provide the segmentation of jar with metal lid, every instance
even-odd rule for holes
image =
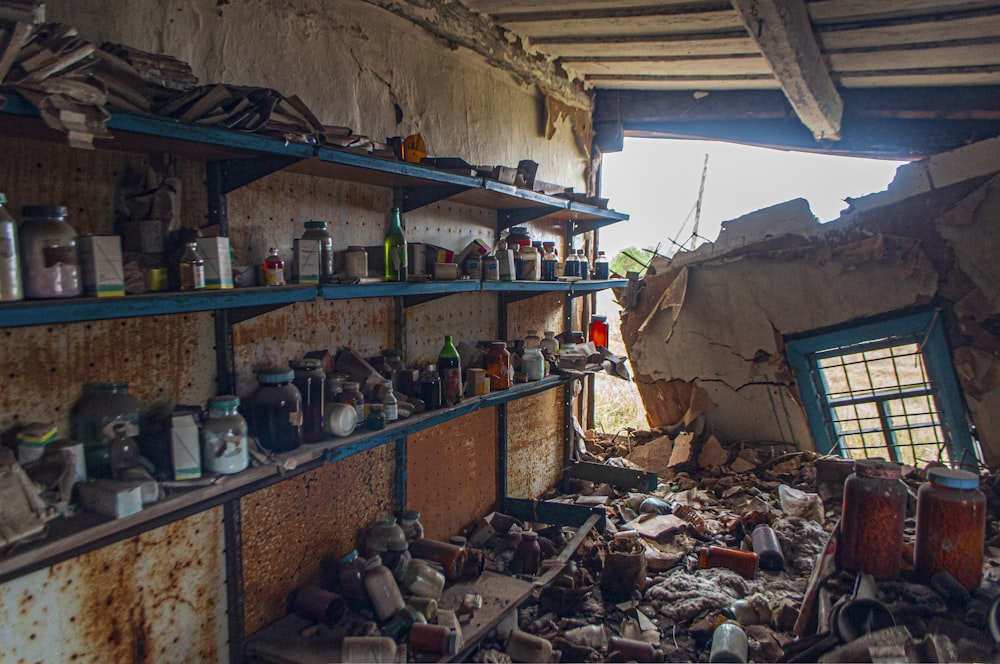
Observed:
[[[344,266],[346,275],[350,279],[362,279],[368,277],[368,259],[365,247],[361,246],[349,246],[344,255]]]
[[[40,299],[78,297],[82,291],[77,248],[77,231],[66,221],[67,209],[61,206],[32,206],[22,207],[22,224],[19,230],[19,238],[24,291],[26,297]]]
[[[323,282],[331,282],[334,272],[334,246],[333,239],[328,230],[328,222],[315,220],[305,222],[305,231],[302,236],[302,240],[312,240],[320,242],[320,280]]]
[[[413,510],[406,510],[401,514],[400,525],[408,542],[412,542],[414,540],[423,538],[424,534],[424,529],[420,521],[420,515],[419,511]]]
[[[324,393],[324,397],[327,403],[333,403],[338,402],[337,396],[343,391],[343,383],[351,378],[345,374],[334,372],[326,375]]]
[[[541,380],[545,374],[545,361],[540,348],[536,347],[526,347],[523,352],[521,360],[521,368],[525,375],[528,382]]]
[[[208,399],[207,415],[202,425],[203,464],[208,471],[223,474],[231,474],[240,472],[248,467],[249,461],[247,438],[248,432],[247,421],[237,412],[241,401],[236,395],[221,395]]]
[[[23,299],[23,295],[17,235],[17,223],[5,208],[6,202],[6,195],[0,191],[0,301],[14,301]]]
[[[487,355],[487,371],[490,376],[490,391],[496,391],[510,388],[511,382],[510,354],[504,341],[500,341],[490,343],[490,349]]]
[[[324,438],[324,408],[325,374],[322,369],[320,360],[313,358],[303,358],[289,361],[289,365],[294,371],[293,383],[299,390],[302,400],[302,437],[304,442],[318,442]]]
[[[975,473],[942,467],[931,467],[927,472],[928,482],[922,485],[918,492],[914,564],[917,576],[926,582],[939,572],[947,571],[970,592],[979,586],[982,580],[986,518],[986,498],[979,488],[979,478]]]
[[[604,251],[598,251],[594,263],[594,271],[593,278],[599,280],[605,280],[610,279],[610,263]]]
[[[110,443],[116,437],[115,427],[119,424],[125,424],[124,434],[133,438],[140,434],[140,424],[141,402],[129,392],[128,382],[100,382],[84,384],[82,397],[74,405],[70,415],[72,438],[84,444],[86,464],[89,475],[96,478],[107,478],[111,476],[110,459]]]
[[[499,265],[499,261],[494,252],[491,252],[482,258],[482,279],[485,281],[496,281],[500,280]]]
[[[390,571],[383,564],[380,556],[376,555],[366,561],[364,575],[364,584],[368,595],[379,621],[387,621],[397,612],[404,608],[405,604],[396,582]]]
[[[593,343],[595,347],[607,347],[609,339],[609,328],[606,316],[594,314],[591,318],[591,322],[588,327],[588,334],[589,340]]]
[[[421,558],[412,559],[408,567],[403,571],[400,581],[401,585],[411,594],[435,600],[439,598],[446,582],[445,575]]]
[[[407,541],[403,530],[393,515],[381,515],[376,521],[366,532],[364,542],[364,550],[368,557],[385,552],[391,542],[401,544],[405,548]]]
[[[343,390],[338,398],[339,402],[345,404],[350,405],[354,407],[357,415],[357,426],[362,426],[365,422],[366,413],[365,412],[365,400],[363,395],[360,391],[360,383],[356,381],[345,381],[343,384]]]
[[[855,461],[854,473],[845,480],[843,509],[840,527],[840,536],[837,546],[837,564],[840,569],[869,574],[879,581],[894,580],[900,572],[907,493],[906,487],[900,482],[901,470],[900,464],[879,459],[862,459]]]
[[[259,370],[257,376],[259,387],[253,395],[251,413],[251,432],[255,435],[262,446],[273,452],[284,452],[298,448],[302,443],[302,398],[298,389],[293,383],[294,371],[278,367],[270,367]]]

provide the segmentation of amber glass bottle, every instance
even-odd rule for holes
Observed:
[[[918,577],[927,582],[938,572],[947,571],[968,590],[973,590],[979,586],[982,578],[986,516],[986,498],[979,490],[979,477],[974,473],[940,467],[929,468],[927,475],[929,482],[921,486],[918,492],[918,499],[914,563]]]
[[[901,564],[903,529],[907,495],[906,488],[900,481],[901,469],[899,464],[877,459],[866,459],[855,461],[855,472],[845,480],[843,511],[840,526],[840,537],[837,547],[837,561],[839,569],[870,574],[878,581],[892,580],[898,576]]]

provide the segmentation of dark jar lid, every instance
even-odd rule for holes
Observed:
[[[129,390],[127,382],[112,382],[102,382],[88,383],[84,385],[84,390],[89,393],[106,394],[114,394],[127,393]]]
[[[268,367],[259,370],[257,376],[258,382],[264,385],[276,385],[291,382],[294,377],[294,372],[289,369],[285,369],[278,367]]]
[[[978,489],[980,484],[979,477],[974,473],[958,469],[953,469],[935,466],[927,469],[927,479],[935,485],[943,486],[948,488],[969,490],[972,489]]]
[[[23,217],[28,218],[63,218],[67,216],[68,212],[67,208],[63,206],[51,206],[30,205],[23,206],[21,212]]]
[[[864,459],[855,461],[855,473],[859,476],[864,477],[896,480],[901,477],[901,468],[900,464],[880,459]]]
[[[313,370],[321,368],[322,363],[320,359],[314,358],[304,358],[300,359],[289,360],[289,365],[292,369],[299,370]]]
[[[218,395],[220,396],[211,397],[208,401],[208,410],[226,410],[240,407],[240,398],[235,395]]]
[[[317,229],[326,230],[328,227],[328,222],[320,220],[313,220],[311,221],[306,221],[304,225],[306,229]]]

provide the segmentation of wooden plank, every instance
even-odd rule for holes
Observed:
[[[676,77],[656,76],[649,77],[595,75],[587,78],[588,82],[601,89],[613,90],[670,91],[725,91],[748,90],[768,90],[779,89],[779,84],[773,76],[759,77],[717,77],[713,78],[694,76],[689,77],[681,76]]]
[[[741,26],[738,15],[729,9],[694,13],[665,13],[654,15],[623,17],[580,18],[557,20],[528,20],[524,16],[521,20],[504,22],[503,26],[514,32],[528,37],[538,44],[545,44],[552,40],[560,40],[569,37],[599,37],[641,35],[662,35],[696,33],[709,34],[716,32],[736,30]]]
[[[844,75],[839,78],[840,85],[846,88],[925,87],[970,86],[991,86],[1000,85],[1000,74],[996,71],[960,72],[947,72],[936,73],[930,72],[884,72],[877,75],[866,76],[857,74],[851,75]]]
[[[579,60],[563,60],[576,71],[588,76],[596,75],[643,76],[655,75],[666,76],[734,76],[759,75],[771,77],[771,72],[766,60],[761,56],[732,58],[725,57],[715,58],[623,58],[619,57]]]
[[[934,68],[953,67],[965,67],[973,65],[1000,64],[1000,48],[996,43],[971,46],[889,50],[868,53],[862,52],[828,54],[831,71],[834,75],[844,75],[855,72],[882,71],[901,69],[923,69],[932,64]]]
[[[509,0],[463,0],[464,4],[473,11],[499,16],[514,12],[542,12],[599,10],[649,7],[651,3],[647,0],[521,0],[514,2]],[[714,4],[713,0],[665,0],[655,4],[666,7],[677,5]]]
[[[486,571],[474,581],[456,583],[445,588],[438,602],[439,609],[454,610],[459,608],[466,594],[478,594],[483,596],[483,607],[473,613],[468,623],[462,625],[463,645],[455,655],[443,661],[469,661],[468,656],[482,638],[499,623],[507,612],[523,603],[531,595],[534,585],[517,578]]]
[[[815,31],[824,51],[850,49],[866,49],[876,45],[883,47],[890,45],[921,44],[931,44],[962,40],[988,39],[1000,35],[1000,15],[942,20],[918,24],[908,24],[861,28],[847,28],[840,26],[817,26]]]
[[[995,0],[948,0],[947,4],[939,0],[882,0],[875,2],[868,0],[817,0],[807,4],[808,13],[814,25],[820,25],[848,21],[897,19],[925,15],[939,15],[945,12],[954,12],[981,9],[992,9],[997,6]]]
[[[844,105],[826,68],[812,32],[808,14],[801,0],[732,0],[752,38],[757,42],[796,113],[817,140],[838,140]]]
[[[617,56],[624,57],[646,56],[651,57],[670,57],[760,54],[755,42],[745,34],[745,30],[741,29],[737,34],[733,31],[708,35],[667,35],[655,37],[637,36],[627,36],[611,39],[570,39],[564,40],[552,39],[547,42],[547,47],[551,50],[557,50],[561,58],[570,60],[574,58],[592,58],[606,55],[610,52]]]

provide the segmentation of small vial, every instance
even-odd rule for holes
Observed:
[[[264,266],[265,286],[282,286],[286,285],[284,273],[284,262],[280,257],[276,248],[272,247],[269,251],[269,256],[265,259]]]
[[[185,249],[179,260],[180,285],[181,291],[197,290],[205,289],[205,260],[199,251],[196,242],[190,242],[185,244]]]

